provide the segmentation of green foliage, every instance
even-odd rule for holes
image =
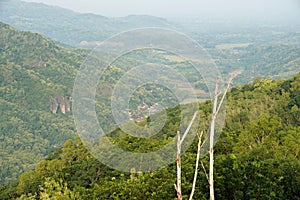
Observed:
[[[6,184],[16,179],[21,173],[34,168],[35,163],[43,159],[51,150],[60,146],[68,139],[75,137],[75,127],[71,113],[63,114],[59,112],[55,115],[48,110],[54,99],[70,99],[75,77],[87,51],[62,48],[54,42],[34,33],[19,31],[3,23],[0,23],[1,40],[0,45],[0,68],[2,72],[0,76],[0,110],[2,115],[0,119],[1,127],[0,142],[1,146],[0,175],[0,184]],[[133,62],[144,63],[150,60],[157,62],[170,63],[162,52],[156,55],[149,49],[142,52],[132,52],[127,59],[116,60],[104,73],[99,83],[96,98],[96,110],[100,118],[99,122],[103,128],[110,125],[106,122],[114,122],[110,109],[111,103],[110,98],[113,86],[119,78],[123,76]],[[161,105],[169,107],[175,106],[177,103],[172,92],[164,88],[159,88],[154,84],[136,89],[130,102],[130,108],[134,109],[144,102],[151,106],[157,101],[162,100]],[[115,141],[121,146],[133,140],[135,144],[130,148],[139,151],[155,149],[168,142],[168,138],[173,136],[176,132],[178,127],[177,116],[178,111],[173,109],[169,113],[168,122],[159,138],[153,138],[149,141],[144,140],[139,142],[133,138],[127,137],[122,141]],[[187,64],[180,61],[179,63],[173,62],[173,68],[183,68]],[[182,73],[188,77],[195,72],[187,70]],[[204,80],[193,77],[194,81],[202,82]],[[113,134],[120,135],[116,130]]]
[[[300,199],[300,162],[299,158],[300,146],[300,123],[292,115],[295,111],[295,105],[290,106],[290,102],[295,102],[293,91],[297,91],[300,73],[290,80],[271,81],[266,79],[256,81],[252,84],[234,88],[228,95],[226,124],[221,136],[215,147],[215,194],[217,199]],[[79,138],[65,142],[63,147],[50,154],[47,160],[40,162],[34,170],[21,175],[17,184],[2,188],[3,194],[0,198],[7,199],[8,195],[12,198],[21,197],[41,198],[48,195],[80,199],[174,199],[176,193],[173,185],[176,181],[176,166],[175,162],[169,166],[151,173],[123,173],[110,169],[93,158],[82,144]],[[191,188],[194,170],[194,164],[197,145],[196,141],[182,157],[182,184],[184,198],[188,198]],[[120,138],[114,143],[125,149],[130,144],[130,150],[137,151],[144,151],[142,140],[137,140],[124,136],[120,130],[112,135],[114,140]],[[208,184],[204,171],[199,169],[198,179],[194,199],[209,199]],[[201,115],[206,116],[206,120],[200,124],[202,128],[206,127],[212,103],[208,101],[199,105]],[[170,119],[169,124],[176,123],[179,113],[177,106],[167,112]],[[147,141],[147,148],[155,148],[155,137]],[[208,156],[202,158],[203,166],[208,167]],[[167,138],[172,136],[170,131],[166,130]],[[171,126],[167,126],[171,131]]]
[[[51,150],[62,145],[67,139],[74,138],[74,134],[75,130],[74,123],[70,114],[64,115],[60,113],[54,114],[50,113],[50,100],[52,96],[71,96],[72,84],[81,60],[83,59],[83,55],[71,50],[64,49],[53,42],[37,34],[19,31],[5,24],[0,23],[0,31],[1,35],[0,48],[0,111],[1,115],[0,122],[1,126],[0,131],[0,184],[6,184],[14,180],[22,173],[34,168],[35,164],[49,154]]]
[[[63,183],[61,179],[57,183],[54,179],[48,178],[46,178],[45,183],[44,181],[43,186],[40,186],[39,191],[40,189],[39,195],[33,195],[30,193],[27,195],[22,195],[21,197],[17,198],[17,200],[28,199],[35,199],[38,197],[37,196],[42,200],[71,200],[80,199],[79,195],[69,190],[66,183]]]

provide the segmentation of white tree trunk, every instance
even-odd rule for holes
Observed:
[[[218,101],[218,90],[220,78],[218,76],[216,83],[215,93],[213,106],[211,123],[210,130],[210,144],[209,153],[210,157],[209,172],[209,180],[210,196],[210,200],[214,200],[214,184],[213,171],[214,155],[213,153],[214,139],[215,123],[217,111]]]
[[[230,87],[230,85],[237,74],[235,71],[234,73],[232,73],[231,77],[228,82],[228,84],[226,88],[220,101],[219,105],[218,106],[219,87],[220,77],[217,78],[216,83],[215,93],[213,107],[212,114],[212,118],[210,130],[210,144],[209,153],[210,157],[209,172],[209,180],[210,196],[210,200],[214,200],[215,199],[214,194],[214,177],[213,173],[214,165],[214,148],[213,150],[214,145],[215,125],[216,121],[216,117],[221,108],[222,105],[228,91]]]
[[[181,151],[181,144],[180,133],[181,132],[177,131],[177,140],[178,138],[177,145],[177,186],[175,187],[177,192],[177,200],[182,200],[181,182],[181,157],[180,159]]]

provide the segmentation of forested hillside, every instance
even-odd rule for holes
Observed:
[[[0,100],[1,104],[0,108],[1,112],[0,147],[0,185],[15,181],[20,174],[30,169],[34,169],[35,164],[49,154],[51,150],[61,146],[67,140],[76,136],[75,126],[71,108],[72,106],[72,94],[74,81],[78,70],[89,52],[90,51],[84,50],[61,47],[54,42],[38,34],[25,31],[20,31],[4,23],[0,23],[0,31],[1,35],[0,46],[0,67],[1,71],[0,78]],[[134,52],[125,59],[119,59],[115,61],[114,66],[110,66],[100,81],[96,98],[96,110],[101,117],[100,124],[104,127],[110,123],[114,123],[111,113],[107,108],[111,105],[110,98],[112,88],[119,78],[123,76],[129,66],[133,63],[143,64],[149,60],[156,60],[156,62],[169,64],[171,61],[165,58],[168,55],[160,53],[159,56],[149,50],[138,52]],[[131,105],[130,109],[135,110],[145,99],[148,107],[171,93],[166,90],[162,93],[163,88],[158,88],[150,85],[147,87],[142,87],[135,91],[134,96],[131,100]],[[183,73],[191,74],[190,78],[196,82],[198,91],[204,93],[203,80],[187,71]],[[176,67],[181,67],[186,66],[186,62],[171,62]],[[164,102],[171,102],[175,105],[173,100],[169,98]],[[134,118],[137,118],[136,112],[133,112]]]
[[[227,96],[226,111],[227,109],[226,124],[221,136],[215,147],[215,199],[300,199],[300,161],[299,157],[300,145],[300,73],[293,78],[286,80],[255,79],[253,83],[241,86],[234,87]],[[55,199],[173,199],[177,196],[173,185],[176,181],[176,162],[160,170],[150,173],[122,173],[108,168],[93,158],[78,139],[66,141],[63,147],[57,149],[49,155],[47,159],[39,163],[34,171],[27,172],[20,176],[19,181],[1,189],[1,199],[11,199],[21,197],[18,199],[45,199],[50,198]],[[196,152],[196,141],[182,157],[183,185],[183,197],[187,198],[191,190]],[[144,151],[141,146],[147,144],[147,150],[155,149],[156,138],[150,138],[145,144],[142,139],[134,139],[130,137],[123,137],[121,141],[116,140],[116,144],[124,148],[129,146],[138,152]],[[194,199],[209,199],[208,184],[204,171],[200,168]],[[168,121],[164,138],[173,137],[176,130],[176,123],[179,112],[177,107],[168,110],[168,119],[176,119]],[[198,104],[201,116],[206,116],[199,126],[207,131],[207,122],[211,108],[211,101]],[[208,157],[203,157],[202,161],[207,170],[208,167]]]
[[[72,116],[69,111],[71,101],[69,100],[72,90],[72,84],[83,57],[82,55],[72,50],[68,50],[56,45],[53,41],[46,39],[40,35],[27,32],[22,32],[0,22],[0,112],[1,114],[0,123],[0,184],[16,180],[17,176],[23,172],[33,168],[36,162],[44,158],[44,156],[49,154],[50,150],[61,145],[69,138],[74,138],[75,130]],[[56,107],[50,110],[52,101],[56,101]],[[60,110],[65,105],[65,114]]]

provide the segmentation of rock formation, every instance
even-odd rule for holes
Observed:
[[[53,114],[57,113],[59,103],[58,105],[58,103],[56,98],[51,97],[50,102],[50,110]]]
[[[62,114],[65,114],[71,111],[70,108],[69,98],[68,98],[64,96],[59,96],[55,97],[51,97],[50,102],[50,110],[53,114],[57,113],[57,112],[59,109]]]

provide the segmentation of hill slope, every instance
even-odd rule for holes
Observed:
[[[28,30],[42,34],[52,39],[74,46],[78,46],[83,41],[93,42],[94,41],[101,41],[109,37],[114,34],[130,29],[142,27],[164,27],[168,26],[166,20],[160,18],[149,16],[134,16],[134,15],[122,18],[109,18],[93,14],[82,14],[58,7],[45,5],[46,4],[25,2],[18,0],[6,0],[0,2],[0,20],[22,30]]]
[[[300,73],[293,78],[288,80],[273,81],[268,79],[256,79],[253,84],[235,87],[228,95],[226,125],[220,138],[215,147],[215,197],[221,199],[300,199],[300,162],[299,158],[300,146]],[[32,197],[46,197],[64,199],[173,199],[176,195],[173,185],[176,181],[176,167],[175,163],[158,171],[139,175],[122,173],[110,169],[100,163],[89,154],[78,138],[67,142],[48,157],[48,159],[39,163],[35,171],[31,171],[21,175],[18,182],[8,187],[3,187],[1,198],[6,199],[15,198],[22,195],[21,199]],[[196,143],[182,156],[183,184],[183,197],[187,198],[191,188],[196,148]],[[146,144],[140,139],[134,139],[130,137],[123,137],[121,141],[116,139],[115,143],[123,148],[130,147],[139,152],[143,150],[142,145],[155,149],[155,139]],[[204,172],[200,169],[194,199],[209,199],[207,179]],[[200,113],[208,119],[211,106],[211,102],[200,104]],[[170,123],[176,123],[178,111],[175,107],[168,113],[175,118]],[[173,131],[170,125],[166,135],[172,136]],[[201,161],[208,167],[208,158],[204,157]]]
[[[70,105],[69,97],[72,91],[73,81],[83,56],[71,50],[62,48],[51,41],[37,34],[19,31],[7,25],[0,22],[0,103],[1,121],[0,138],[0,184],[6,183],[16,179],[17,176],[28,169],[32,169],[35,163],[43,158],[54,148],[62,144],[66,139],[74,137],[74,125],[71,115],[68,113]],[[65,115],[58,109],[65,105]],[[50,113],[51,102],[55,104],[56,100],[59,105],[54,105]]]
[[[20,31],[6,24],[0,22],[0,31],[1,35],[0,48],[0,68],[2,73],[0,75],[0,110],[2,114],[0,120],[1,124],[0,135],[1,150],[0,157],[0,184],[8,183],[14,180],[23,172],[33,168],[36,163],[47,155],[54,148],[64,143],[67,139],[74,138],[76,133],[71,108],[71,98],[75,77],[88,52],[84,50],[67,49],[62,47],[38,34],[25,31]],[[115,122],[109,109],[111,105],[110,98],[112,89],[119,79],[124,75],[127,68],[132,67],[132,63],[138,63],[142,64],[152,59],[157,59],[157,63],[168,62],[162,54],[158,56],[150,50],[139,53],[133,53],[125,59],[120,59],[113,63],[115,66],[111,66],[105,71],[97,89],[96,102],[96,111],[102,117],[99,121],[102,127],[113,126]],[[161,89],[154,85],[147,87],[142,87],[136,90],[131,99],[132,110],[139,107],[143,101],[151,106],[164,97],[166,102],[173,102],[172,98],[174,97],[170,91]],[[191,76],[198,82],[202,80]]]

